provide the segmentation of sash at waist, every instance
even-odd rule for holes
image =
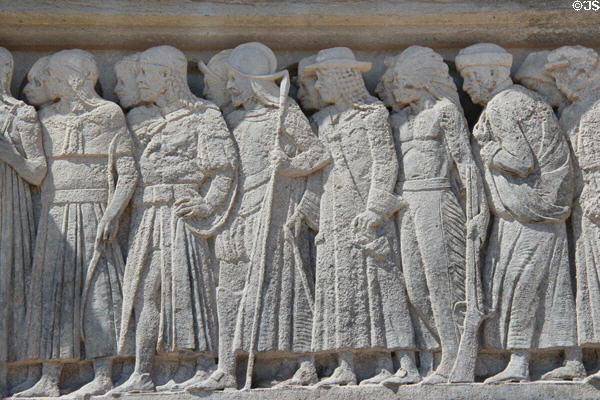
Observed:
[[[133,206],[154,205],[163,205],[172,204],[177,198],[199,196],[198,189],[198,185],[194,184],[160,184],[136,188],[133,200]]]
[[[42,194],[42,203],[50,205],[59,204],[84,203],[106,203],[108,199],[108,189],[55,189],[54,191],[45,193]]]
[[[396,193],[400,193],[404,191],[420,191],[431,190],[450,189],[451,187],[450,183],[448,179],[444,177],[437,178],[432,178],[422,179],[403,181],[398,182],[396,186]]]

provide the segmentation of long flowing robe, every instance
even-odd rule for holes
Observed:
[[[9,362],[17,361],[23,358],[23,353],[26,324],[26,304],[30,281],[33,247],[35,239],[35,225],[30,186],[12,167],[0,161],[0,255],[0,326],[0,361]],[[3,103],[0,107],[0,126],[4,127],[0,135],[0,139],[12,143],[16,151],[23,157],[27,157],[25,149],[31,146],[27,143],[34,141],[41,141],[39,122],[35,110],[21,102],[17,102],[13,107]]]
[[[567,141],[550,106],[534,93],[518,85],[514,85],[498,93],[488,104],[475,128],[474,136],[479,138],[489,136],[491,141],[480,142],[485,174],[486,189],[491,200],[491,208],[496,216],[493,226],[482,276],[486,301],[494,313],[484,326],[485,345],[510,350],[573,347],[576,343],[575,307],[570,278],[566,229],[565,221],[570,214],[573,195],[573,166]]]
[[[240,194],[237,213],[216,243],[216,250],[220,259],[232,262],[238,260],[249,267],[246,271],[239,271],[240,276],[246,276],[236,320],[233,350],[250,350],[254,325],[256,330],[254,351],[261,351],[310,352],[311,335],[313,282],[309,269],[304,264],[295,245],[284,238],[284,225],[295,209],[300,199],[305,181],[302,177],[321,167],[328,158],[323,146],[312,132],[308,121],[296,103],[289,99],[283,124],[284,133],[279,132],[279,110],[274,108],[263,108],[255,111],[241,112],[232,125],[240,156],[241,168]],[[294,172],[294,177],[273,174],[269,155],[278,141],[277,134],[282,148],[291,158],[286,168]],[[228,282],[223,282],[223,276],[219,286],[228,287]]]
[[[578,167],[576,198],[573,207],[571,218],[576,274],[576,299],[578,343],[582,346],[600,344],[600,222],[584,214],[584,210],[591,210],[597,215],[600,211],[600,101],[592,100],[580,103],[576,103],[566,108],[561,115],[560,123],[568,134],[572,148],[575,154]]]
[[[346,349],[384,348],[391,349],[415,347],[414,335],[400,265],[394,222],[389,217],[400,208],[399,200],[393,193],[397,177],[398,164],[385,106],[379,102],[374,102],[359,109],[349,109],[335,115],[329,107],[317,115],[320,136],[334,160],[323,171],[323,193],[320,200],[319,232],[315,241],[317,248],[315,295],[315,311],[312,342],[313,351],[337,351]],[[385,217],[372,238],[359,242],[352,228],[352,220],[366,209]]]
[[[152,285],[156,285],[160,299],[160,318],[157,350],[167,352],[182,350],[215,353],[217,349],[217,322],[215,292],[216,276],[215,263],[207,241],[225,220],[235,193],[235,183],[226,188],[218,188],[204,184],[222,170],[235,170],[236,156],[231,136],[219,111],[214,105],[206,103],[201,111],[194,111],[184,108],[174,111],[162,118],[156,108],[140,107],[129,112],[128,119],[131,125],[141,125],[133,128],[137,139],[137,154],[141,180],[134,196],[129,253],[125,270],[123,333],[119,345],[120,352],[125,352],[129,329],[134,325],[133,316],[136,302],[144,290],[142,276],[149,274],[158,278]],[[181,218],[176,216],[174,203],[179,199],[198,197],[214,201],[214,214],[208,218]]]
[[[116,355],[120,324],[124,259],[116,242],[105,245],[90,286],[85,310],[81,309],[81,298],[90,260],[93,256],[97,227],[109,201],[109,149],[114,146],[114,163],[129,158],[133,169],[132,144],[121,109],[113,103],[104,102],[81,114],[63,114],[54,106],[45,107],[39,114],[43,129],[44,150],[48,158],[48,174],[41,188],[42,208],[34,252],[31,292],[27,315],[26,346],[27,358],[41,360],[75,360]],[[84,347],[79,323],[83,314]]]

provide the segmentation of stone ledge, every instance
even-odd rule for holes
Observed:
[[[184,392],[131,394],[118,397],[102,396],[91,399],[114,400],[200,400],[206,399],[227,400],[259,399],[264,400],[311,400],[315,399],[348,400],[374,399],[381,400],[424,400],[453,399],[457,400],[494,399],[540,400],[569,399],[600,399],[600,390],[589,384],[565,382],[533,382],[519,384],[485,385],[481,383],[469,384],[417,385],[402,386],[396,391],[381,387],[362,387],[358,386],[348,387],[338,387],[327,389],[292,388],[288,389],[254,389],[248,392],[240,391],[212,392],[196,392],[192,394]],[[49,397],[43,400],[51,400]]]

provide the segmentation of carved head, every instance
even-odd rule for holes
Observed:
[[[62,50],[50,56],[48,63],[48,69],[49,77],[47,82],[48,94],[51,98],[61,98],[68,95],[73,94],[81,98],[87,98],[98,97],[94,88],[98,79],[99,71],[93,55],[85,51],[77,49],[70,50]]]
[[[2,95],[6,95],[11,96],[10,87],[12,79],[14,64],[12,53],[3,47],[0,47],[0,90]]]
[[[322,101],[326,104],[335,104],[340,102],[344,102],[351,105],[356,105],[364,103],[367,99],[371,97],[365,87],[362,73],[369,71],[371,67],[371,63],[357,61],[353,53],[349,48],[343,47],[337,47],[319,51],[315,59],[315,63],[302,67],[302,74],[308,76],[316,74],[317,78],[315,85]]]
[[[161,46],[153,47],[141,53],[139,60],[139,73],[136,80],[140,95],[140,99],[145,102],[155,102],[169,90],[173,91],[181,96],[187,85],[187,60],[184,54],[179,50],[171,46]]]
[[[396,104],[392,93],[394,76],[392,67],[395,62],[395,57],[385,57],[384,64],[386,68],[384,73],[381,77],[375,89],[375,92],[377,95],[386,106],[394,108]]]
[[[316,88],[315,85],[317,79],[315,75],[307,75],[303,73],[303,68],[307,65],[313,64],[316,60],[316,55],[304,58],[299,61],[298,68],[298,75],[297,80],[298,88],[297,97],[305,111],[316,111],[323,107],[322,101]]]
[[[394,64],[391,68],[393,72],[393,86],[392,90],[393,98],[396,104],[401,107],[418,101],[424,97],[430,97],[437,100],[448,99],[460,107],[460,103],[456,86],[449,74],[449,70],[441,55],[429,48],[420,46],[411,46],[402,52],[395,60]]]
[[[209,100],[215,103],[218,107],[222,109],[231,103],[231,96],[227,88],[228,72],[227,61],[232,51],[231,48],[221,51],[212,57],[206,65],[201,60],[198,64],[199,69],[204,73],[204,84],[203,95]]]
[[[31,68],[27,75],[28,81],[24,89],[25,94],[29,103],[38,106],[54,101],[56,98],[52,98],[48,92],[48,83],[49,77],[48,67],[50,56],[46,56],[37,60]]]
[[[140,93],[136,81],[140,71],[139,62],[139,53],[135,53],[124,57],[114,65],[114,71],[117,79],[117,83],[114,89],[115,92],[119,98],[120,103],[123,108],[130,108],[138,105],[141,101]]]
[[[228,75],[227,88],[231,95],[232,103],[236,108],[245,104],[250,100],[254,99],[264,105],[275,107],[279,105],[281,96],[280,89],[275,83],[276,80],[281,79],[287,75],[287,70],[277,71],[277,61],[274,53],[266,46],[257,42],[249,42],[238,46],[232,51],[227,61],[228,71]],[[287,91],[284,96],[287,97]]]
[[[464,80],[463,86],[463,90],[468,93],[473,103],[484,105],[495,95],[498,89],[507,86],[511,83],[510,76],[510,70],[512,63],[512,55],[501,47],[491,43],[479,43],[460,50],[455,59],[456,66]]]
[[[566,98],[556,85],[553,77],[545,68],[550,51],[531,52],[523,62],[517,71],[514,76],[514,80],[531,90],[536,92],[542,96],[550,105],[556,108],[561,107],[567,103]]]
[[[545,66],[545,70],[549,72],[554,78],[557,86],[560,90],[572,102],[576,102],[584,99],[594,91],[598,91],[598,84],[600,81],[600,60],[597,52],[592,49],[581,46],[564,46],[549,53],[547,57],[548,62]]]

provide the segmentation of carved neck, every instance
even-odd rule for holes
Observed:
[[[169,88],[156,99],[155,103],[159,108],[162,114],[166,115],[183,107],[179,99],[180,96],[177,96],[174,91]]]
[[[413,114],[417,114],[425,110],[432,108],[436,104],[437,100],[432,96],[428,93],[422,95],[417,101],[410,103],[410,109]]]
[[[498,83],[492,91],[486,103],[502,91],[508,88],[513,85],[513,82],[509,76],[508,78],[507,78],[503,81]]]

